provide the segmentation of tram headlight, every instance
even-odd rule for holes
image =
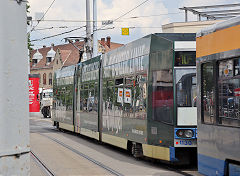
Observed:
[[[180,129],[176,131],[176,135],[180,138],[191,138],[195,135],[194,134],[193,130],[187,129]]]
[[[194,134],[192,130],[185,130],[184,132],[184,136],[187,138],[192,138]]]
[[[184,130],[177,130],[176,134],[177,134],[178,137],[183,138],[184,138]]]

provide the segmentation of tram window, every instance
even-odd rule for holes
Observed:
[[[173,123],[173,86],[172,81],[173,83],[172,76],[172,71],[170,70],[163,70],[159,71],[153,72],[153,86],[152,92],[153,90],[152,97],[152,102],[153,116],[153,120],[158,121],[159,121],[171,124]]]
[[[227,61],[223,61],[219,63],[219,78],[226,77],[232,77],[233,75],[233,60],[229,60]]]
[[[134,78],[132,77],[127,77],[129,78],[125,78],[125,84],[128,85],[134,85]]]
[[[196,82],[196,70],[194,69],[180,69],[176,70],[176,80],[177,86],[176,84],[177,90],[177,103],[178,107],[196,107],[196,99],[197,95]]]
[[[236,59],[235,61],[234,59],[234,75],[237,76],[235,75],[240,75],[240,59]]]
[[[146,119],[146,107],[147,101],[146,103],[147,93],[147,88],[146,77],[143,75],[139,75],[136,77],[135,94],[135,102],[134,100],[135,106],[135,118],[144,119]]]
[[[240,79],[236,77],[233,76],[233,74],[227,75],[225,74],[229,72],[224,70],[225,75],[224,76],[220,76],[221,72],[220,70],[231,68],[233,67],[233,60],[228,60],[230,61],[223,61],[219,63],[219,67],[218,94],[218,98],[219,120],[219,124],[230,126],[240,126]],[[234,63],[234,74],[237,76],[239,73],[235,70],[238,69],[237,64],[240,62],[235,62],[239,60],[235,60]]]
[[[214,102],[215,102],[214,91],[214,86],[213,82],[214,78],[213,73],[213,63],[206,63],[202,65],[202,103],[203,117],[203,121],[204,123],[213,124],[214,120],[214,111],[215,107]]]
[[[196,52],[194,51],[178,51],[180,52],[175,52],[175,66],[195,66],[196,64]]]
[[[116,79],[115,81],[115,85],[123,85],[123,78],[119,78],[121,79]]]

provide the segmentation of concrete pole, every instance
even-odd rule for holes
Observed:
[[[86,50],[87,60],[91,59],[91,47],[92,49],[91,44],[91,31],[90,16],[90,0],[86,0],[86,35],[87,39],[86,46]]]
[[[201,21],[201,16],[202,15],[198,14],[198,21]]]
[[[93,57],[96,57],[98,53],[98,46],[97,31],[97,0],[93,0]]]
[[[185,22],[188,22],[188,13],[186,9],[185,12]]]
[[[27,26],[26,3],[21,0],[1,0],[0,11],[0,89],[0,175],[30,175],[30,159],[29,128],[29,106],[28,73],[27,35]]]

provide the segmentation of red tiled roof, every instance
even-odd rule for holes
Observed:
[[[106,52],[108,52],[122,46],[124,45],[122,44],[111,42],[110,45],[110,49],[107,45],[105,41],[105,46],[104,46],[106,50]]]
[[[68,52],[69,58],[71,55],[71,59],[68,62],[69,65],[72,65],[77,63],[76,60],[79,61],[73,57],[79,58],[79,53],[78,49],[76,49],[73,45],[69,43],[70,44],[66,44],[54,46],[53,45],[53,49],[56,53],[57,49],[60,49],[62,55],[61,57],[64,61],[66,58]],[[33,69],[37,69],[48,68],[52,68],[53,66],[53,61],[48,65],[46,65],[46,57],[49,50],[50,52],[51,47],[46,47],[38,49],[39,51],[43,56],[43,58],[35,65],[30,68]],[[83,44],[83,42],[75,42],[74,44],[80,48],[82,48]],[[30,54],[30,58],[32,59],[33,55],[35,54],[37,50],[33,50]],[[71,51],[71,53],[69,56],[69,52]]]

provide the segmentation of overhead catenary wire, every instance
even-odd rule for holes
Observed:
[[[45,37],[38,39],[31,40],[31,42],[39,41],[50,38],[62,35],[73,32],[74,31],[81,29],[84,27],[85,27],[87,26],[82,26],[77,28],[76,28],[68,31],[53,35]]]
[[[39,19],[37,23],[28,33],[28,34],[32,32],[38,25],[43,19],[50,9],[56,0],[53,0],[52,2],[46,11],[43,15],[40,20]]]
[[[112,21],[114,22],[125,16],[133,11],[144,4],[150,0],[146,0],[144,1],[135,7],[125,13],[114,20]],[[105,25],[97,29],[98,30],[103,28],[107,26],[108,24]]]
[[[65,32],[54,35],[53,35],[46,37],[45,37],[38,39],[31,40],[31,42],[39,41],[50,38],[66,34],[67,33],[74,32],[72,31],[78,30],[83,27],[79,27],[81,28],[78,28]],[[150,0],[146,0],[144,1],[135,7],[125,13],[112,21],[115,22],[119,20],[121,18],[125,16],[133,11],[144,4]],[[115,27],[104,29],[108,24],[107,24],[103,26],[102,26],[96,30],[108,30],[115,29]],[[158,15],[149,15],[148,17],[153,16],[157,16],[166,15],[168,14],[160,14]],[[74,22],[84,22],[82,21],[74,20],[70,20],[68,21]],[[131,18],[137,18],[146,17],[148,16],[140,16],[136,17],[137,16]],[[160,27],[148,27],[151,28],[162,28]],[[68,20],[55,20],[58,21],[66,21]],[[142,28],[140,27],[129,27],[132,28]],[[48,29],[52,29],[55,27],[51,27]],[[51,21],[56,21],[54,20],[48,20]],[[58,27],[61,28],[66,28],[64,27]],[[147,27],[141,27],[144,28],[149,28]],[[83,34],[81,37],[84,36]],[[171,13],[174,14],[176,13]],[[85,27],[87,26],[82,26]]]
[[[127,18],[123,18],[123,20],[119,21],[120,20],[116,21],[114,22],[125,22],[123,21],[128,20],[140,18],[146,18],[155,17],[169,15],[173,15],[182,14],[185,12],[173,12],[171,13],[157,14],[153,15],[139,16],[132,16]],[[50,19],[46,20],[42,20],[42,22],[62,22],[73,23],[77,23],[80,22],[78,23],[88,22],[85,20],[76,20],[68,19],[62,20],[64,19],[60,20],[62,19]],[[107,21],[105,20],[99,20],[96,22],[101,23],[104,21]],[[90,20],[90,22],[95,22],[92,20]],[[37,20],[32,20],[35,21],[39,21]]]

